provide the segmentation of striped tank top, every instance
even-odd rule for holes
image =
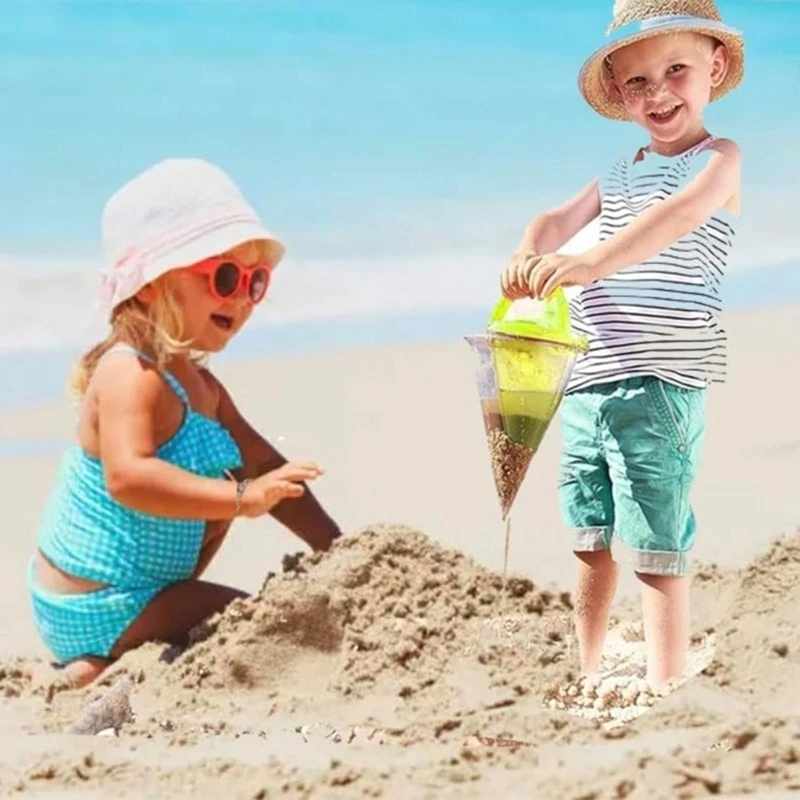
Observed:
[[[725,332],[720,326],[721,284],[733,244],[735,216],[721,208],[688,234],[657,255],[637,265],[633,265],[582,289],[570,302],[573,328],[588,339],[589,351],[578,359],[566,391],[571,392],[597,384],[650,375],[684,388],[694,389],[725,380],[726,367]],[[714,151],[708,147],[715,139],[710,136],[682,154],[669,157],[646,151],[640,161],[621,158],[600,181],[601,209],[599,229],[601,241],[610,238],[648,208],[681,190],[705,167]]]

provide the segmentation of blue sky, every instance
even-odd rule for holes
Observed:
[[[422,277],[446,261],[453,266],[480,253],[492,280],[531,215],[574,192],[621,152],[642,143],[634,127],[601,119],[580,100],[575,79],[582,60],[601,41],[613,4],[599,0],[500,0],[470,1],[330,0],[4,0],[0,17],[0,176],[6,199],[0,219],[0,259],[68,259],[98,252],[99,214],[107,195],[139,170],[168,155],[208,157],[230,171],[271,226],[287,240],[290,258],[307,265],[293,296],[307,291],[319,275],[326,287],[375,263],[418,259]],[[800,79],[800,3],[796,0],[722,0],[719,5],[727,22],[746,31],[747,67],[745,86],[708,110],[711,131],[737,139],[745,151],[745,206],[739,264],[800,263],[800,230],[788,208],[798,200],[800,108],[796,100]],[[447,277],[431,290],[447,291]]]

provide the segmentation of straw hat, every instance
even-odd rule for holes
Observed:
[[[102,217],[102,235],[106,266],[101,276],[101,308],[107,315],[121,302],[133,296],[145,285],[168,271],[187,266],[227,251],[250,240],[266,241],[267,257],[274,268],[285,253],[284,245],[268,231],[239,188],[223,170],[201,159],[187,158],[170,158],[153,165],[134,177],[116,192],[105,205]]]
[[[613,20],[606,32],[607,37],[613,36],[612,40],[596,51],[583,65],[578,80],[580,91],[588,103],[599,113],[608,118],[618,120],[630,120],[629,116],[622,102],[614,98],[608,90],[611,78],[609,56],[615,51],[630,44],[664,34],[680,32],[696,32],[716,39],[726,46],[730,56],[729,70],[721,85],[711,90],[711,101],[717,100],[740,84],[744,70],[744,47],[742,33],[724,24],[713,0],[615,0],[613,11]]]

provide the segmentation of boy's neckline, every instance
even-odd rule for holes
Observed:
[[[640,147],[635,153],[631,163],[636,164],[645,161],[645,157],[653,158],[657,158],[669,160],[679,158],[706,144],[715,138],[712,134],[707,134],[704,138],[680,152],[672,155],[666,155],[655,152],[650,149],[650,145]]]

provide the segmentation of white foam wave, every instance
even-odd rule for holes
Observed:
[[[358,261],[286,261],[281,264],[268,300],[256,310],[248,325],[252,327],[311,321],[332,321],[386,315],[402,315],[418,312],[472,308],[497,295],[499,288],[497,260],[489,254],[470,253],[460,257]],[[106,325],[96,311],[97,265],[87,262],[7,257],[0,260],[0,279],[4,288],[0,301],[0,352],[29,351],[79,346],[95,341],[106,333]]]
[[[248,327],[279,325],[287,323],[349,320],[380,316],[400,316],[414,313],[471,309],[490,304],[499,294],[499,271],[508,255],[504,246],[482,251],[451,252],[416,257],[361,260],[287,259],[279,268],[269,300],[256,310]],[[0,256],[0,353],[34,351],[83,346],[104,336],[107,327],[96,311],[98,263],[93,259]],[[792,231],[781,216],[771,215],[759,230],[752,225],[743,225],[731,269],[736,271],[761,266],[776,266],[800,261],[800,233]],[[596,242],[598,231],[596,222],[589,225],[561,249],[565,252],[579,252]]]

